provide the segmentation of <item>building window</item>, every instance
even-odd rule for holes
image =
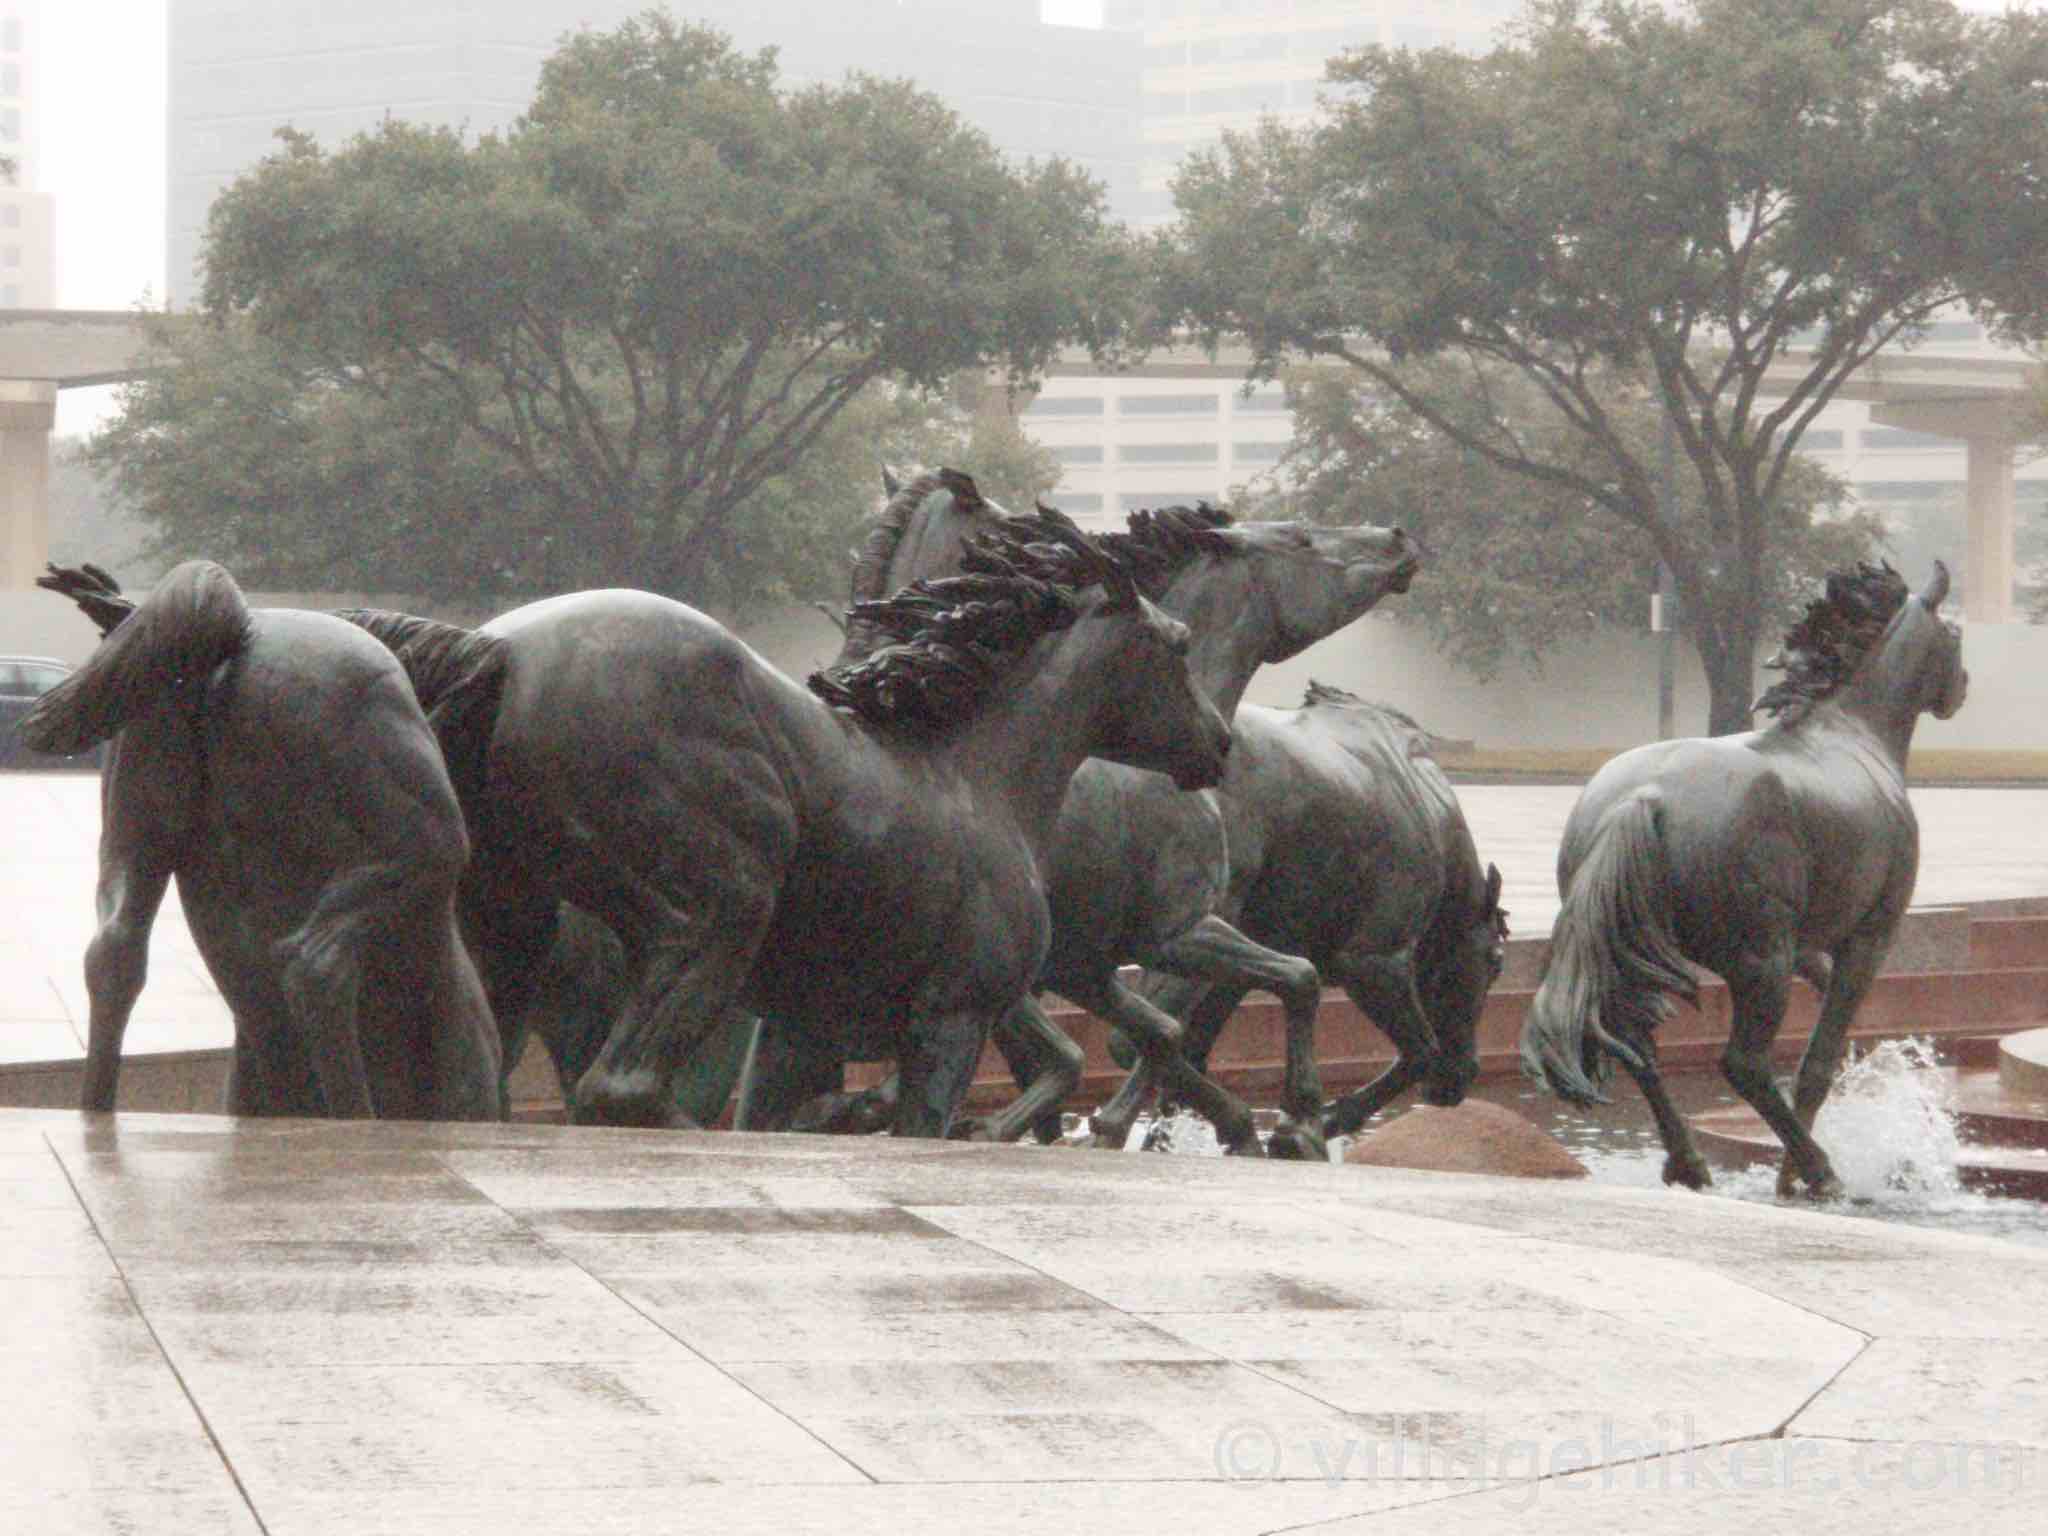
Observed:
[[[1277,463],[1286,452],[1287,444],[1283,442],[1237,442],[1233,450],[1235,460],[1241,463]]]
[[[20,307],[20,289],[18,285],[12,284],[0,285],[0,307]]]
[[[1101,416],[1105,413],[1103,397],[1061,396],[1039,396],[1028,405],[1024,414],[1031,416]]]
[[[0,207],[0,228],[17,229],[21,226],[21,210],[19,205],[10,203]]]
[[[1284,391],[1269,390],[1237,398],[1234,408],[1237,414],[1279,414],[1287,412],[1287,404]]]
[[[1181,491],[1124,493],[1119,496],[1119,509],[1124,512],[1179,506],[1191,506],[1206,502],[1214,505],[1214,494],[1208,491],[1186,490]]]
[[[15,53],[21,52],[23,43],[23,23],[19,17],[8,17],[0,21],[0,51]]]
[[[21,112],[18,107],[0,108],[0,139],[10,143],[19,141],[21,132]]]
[[[17,268],[21,266],[22,248],[18,245],[11,244],[0,248],[0,265],[9,268]]]
[[[1123,445],[1118,451],[1119,462],[1126,464],[1186,463],[1215,463],[1218,457],[1217,445],[1212,442],[1196,443],[1132,444]]]
[[[1217,415],[1219,408],[1219,396],[1213,393],[1202,394],[1148,395],[1126,395],[1119,400],[1119,414],[1126,415]]]
[[[1871,429],[1859,433],[1862,448],[1875,450],[1936,449],[1957,447],[1957,440],[1940,434],[1894,429]]]
[[[0,95],[18,97],[21,93],[21,69],[18,63],[8,62],[0,65]]]
[[[1100,514],[1103,509],[1103,496],[1095,493],[1073,493],[1061,491],[1053,491],[1048,499],[1058,510],[1070,516]]]
[[[1054,456],[1060,464],[1081,465],[1101,464],[1104,460],[1104,448],[1099,445],[1055,445],[1052,450]]]

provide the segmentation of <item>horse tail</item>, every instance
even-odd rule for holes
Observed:
[[[400,662],[439,744],[449,778],[467,818],[472,818],[485,786],[488,751],[496,725],[508,663],[506,642],[476,630],[406,614],[382,610],[346,609],[336,614],[386,645]]]
[[[195,560],[180,565],[167,574],[151,595],[110,632],[83,666],[41,699],[19,724],[21,739],[40,752],[75,755],[118,733],[133,717],[167,692],[203,682],[219,665],[240,653],[247,643],[251,619],[246,599],[229,573],[211,561]]]
[[[1565,893],[1542,980],[1525,1017],[1520,1046],[1524,1073],[1576,1103],[1603,1102],[1613,1056],[1635,1069],[1654,1059],[1654,1032],[1671,1010],[1674,996],[1697,1003],[1697,982],[1675,936],[1663,831],[1664,799],[1653,787],[1629,795],[1603,815]]]

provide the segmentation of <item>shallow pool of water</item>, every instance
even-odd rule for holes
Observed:
[[[2048,1204],[1991,1196],[1962,1188],[1955,1166],[1958,1144],[1941,1077],[1930,1071],[1932,1052],[1910,1044],[1882,1046],[1847,1064],[1815,1129],[1851,1197],[1824,1207],[1833,1213],[2048,1246]],[[1651,1116],[1634,1084],[1618,1074],[1610,1104],[1579,1109],[1516,1079],[1481,1082],[1473,1095],[1514,1110],[1557,1137],[1600,1183],[1658,1187],[1665,1156]],[[1141,1122],[1130,1146],[1191,1155],[1221,1155],[1207,1122],[1177,1114],[1156,1128]],[[1777,1203],[1774,1166],[1736,1167],[1715,1161],[1715,1183],[1703,1197]],[[1680,1111],[1688,1115],[1741,1102],[1717,1071],[1677,1073],[1666,1079]],[[1407,1111],[1404,1103],[1371,1122],[1381,1124]]]

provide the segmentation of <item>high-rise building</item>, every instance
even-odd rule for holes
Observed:
[[[479,132],[505,127],[527,106],[543,60],[566,34],[583,26],[605,29],[649,8],[646,0],[309,0],[169,0],[167,281],[173,303],[190,304],[199,293],[197,267],[208,206],[223,187],[275,149],[275,129],[288,123],[334,145],[390,116]],[[910,79],[941,97],[1013,158],[1065,155],[1106,183],[1114,211],[1129,216],[1137,186],[1137,38],[1127,34],[1040,24],[1036,0],[693,0],[670,7],[679,18],[716,24],[745,49],[775,46],[787,84],[840,79],[850,70]]]
[[[14,175],[0,182],[0,308],[50,309],[55,303],[53,213],[51,197],[37,191],[40,151],[37,108],[39,89],[37,68],[41,49],[41,0],[0,0],[0,154],[14,161]]]

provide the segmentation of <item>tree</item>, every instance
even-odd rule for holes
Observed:
[[[464,430],[443,392],[426,386],[389,399],[336,387],[239,316],[208,324],[145,316],[155,367],[123,388],[122,407],[80,456],[120,503],[141,507],[155,530],[138,557],[161,563],[200,554],[223,562],[252,588],[392,593],[487,609],[602,580],[577,546],[578,524],[527,478],[519,461]],[[689,594],[699,605],[731,617],[760,602],[845,598],[848,552],[879,499],[881,465],[951,463],[972,469],[993,495],[1027,505],[1056,481],[1058,464],[1003,415],[976,410],[982,382],[970,375],[936,394],[875,382],[847,403],[791,466],[762,480],[709,544],[703,576]]]
[[[1574,489],[1520,475],[1435,429],[1391,393],[1363,381],[1349,368],[1326,363],[1293,367],[1284,375],[1295,424],[1293,440],[1271,480],[1287,512],[1321,523],[1401,525],[1429,550],[1429,575],[1397,609],[1398,620],[1422,624],[1452,662],[1484,679],[1511,659],[1537,664],[1560,643],[1607,626],[1642,628],[1657,579],[1657,548],[1645,532],[1603,520],[1595,503]],[[1847,487],[1815,461],[1801,457],[1789,470],[1774,508],[1772,539],[1783,561],[1767,573],[1766,614],[1788,623],[1822,574],[1870,556],[1883,531],[1878,518],[1844,510]],[[1437,358],[1404,365],[1408,387],[1473,416],[1497,412],[1542,459],[1576,463],[1592,473],[1595,448],[1517,373],[1500,364],[1485,370],[1486,390],[1461,395],[1451,369]],[[1603,406],[1634,452],[1656,462],[1662,408],[1643,381],[1609,378],[1598,387]],[[1699,486],[1673,474],[1684,519],[1701,517]],[[1681,608],[1680,629],[1690,635],[1693,626]]]
[[[1536,0],[1508,43],[1481,57],[1364,48],[1331,61],[1334,100],[1324,119],[1295,131],[1271,123],[1190,160],[1174,186],[1184,223],[1160,248],[1165,317],[1208,336],[1246,335],[1264,372],[1299,354],[1339,360],[1482,459],[1570,494],[1643,536],[1672,570],[1710,683],[1710,731],[1743,729],[1781,548],[1779,515],[1801,432],[1879,348],[1912,340],[1939,312],[1963,304],[2011,336],[2039,336],[2048,304],[2037,255],[2048,243],[2048,113],[2048,17],[1968,18],[1942,0]],[[1598,385],[1616,369],[1653,379],[1696,494],[1669,520],[1659,513],[1656,458],[1617,422]],[[1568,454],[1525,439],[1503,413],[1471,409],[1493,364],[1512,368],[1548,401],[1579,439]],[[1417,356],[1444,362],[1425,390],[1397,365]]]
[[[745,595],[717,567],[743,557],[758,582],[754,513],[877,385],[931,395],[959,372],[992,366],[1023,381],[1072,343],[1113,356],[1133,283],[1127,238],[1104,217],[1100,187],[1063,161],[1014,168],[938,100],[902,83],[860,77],[789,92],[778,87],[773,53],[742,54],[720,33],[650,13],[608,32],[575,34],[545,63],[532,107],[510,130],[478,139],[390,120],[331,154],[299,133],[217,199],[208,222],[204,300],[213,334],[165,339],[175,378],[139,384],[103,450],[146,512],[164,522],[205,517],[197,501],[233,473],[245,547],[261,551],[270,521],[272,573],[355,570],[352,585],[403,587],[422,569],[566,586],[630,583],[701,601]],[[313,488],[335,497],[310,517],[291,498]]]

